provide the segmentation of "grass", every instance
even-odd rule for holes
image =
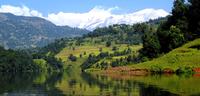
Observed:
[[[179,48],[175,49],[161,57],[155,59],[151,61],[149,61],[142,63],[134,65],[128,66],[129,67],[135,68],[138,69],[149,69],[160,68],[162,70],[166,69],[164,68],[169,68],[175,71],[176,70],[181,68],[185,68],[187,67],[192,68],[196,68],[200,67],[200,50],[197,48],[191,48],[194,46],[200,45],[200,39],[197,39],[193,41],[186,44]]]
[[[78,66],[79,66],[86,60],[89,55],[89,54],[93,54],[96,55],[100,54],[100,48],[102,48],[102,52],[106,52],[113,53],[115,52],[111,49],[115,46],[120,49],[118,49],[118,51],[122,51],[128,48],[130,48],[135,52],[141,48],[143,46],[139,45],[135,45],[129,46],[126,44],[113,44],[112,46],[108,47],[105,46],[105,44],[94,44],[86,43],[80,46],[76,46],[74,45],[66,47],[60,52],[56,55],[56,59],[57,58],[61,59],[64,63],[65,64],[64,68],[65,67],[70,64],[71,65],[77,64],[75,65]],[[70,61],[68,58],[70,54],[72,54],[77,57],[77,61],[75,62]],[[112,60],[114,60],[121,57],[127,57],[125,56],[117,56],[112,58],[111,59]],[[101,62],[105,61],[106,62],[110,60],[110,59],[107,58],[106,59],[102,59]],[[80,54],[82,54],[82,57],[80,57]],[[87,54],[84,54],[85,53]]]
[[[63,61],[67,61],[68,56],[71,54],[72,54],[77,57],[81,56],[79,55],[81,54],[84,56],[82,57],[87,57],[88,55],[92,53],[95,54],[99,54],[100,51],[98,50],[101,48],[103,48],[103,51],[109,51],[113,50],[109,47],[108,49],[108,47],[104,47],[103,45],[92,46],[88,45],[83,45],[85,46],[78,46],[74,47],[76,49],[74,50],[73,51],[73,47],[69,47],[64,48],[61,52],[56,55],[56,57],[62,59]],[[84,55],[84,53],[85,51],[86,55]]]

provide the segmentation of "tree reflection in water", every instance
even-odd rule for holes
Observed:
[[[93,74],[83,73],[79,71],[75,70],[71,70],[66,72],[60,73],[46,73],[46,72],[38,74],[39,73],[22,73],[18,74],[6,73],[0,73],[0,95],[13,96],[13,95],[18,96],[28,95],[47,96],[61,96],[65,95],[70,96],[78,95],[78,96],[82,95],[87,96],[95,95],[102,96],[176,96],[189,95],[198,96],[200,92],[200,78],[186,75],[179,75],[181,76],[173,75],[169,75],[141,76],[137,77],[137,76],[120,75],[116,74],[113,77],[112,75],[108,76],[97,74]]]
[[[0,95],[2,94],[4,96],[4,95],[11,96],[22,96],[33,95],[46,96],[46,95],[50,96],[54,96],[59,94],[59,96],[63,96],[62,91],[58,90],[55,86],[56,82],[58,82],[62,77],[62,73],[57,73],[42,75],[38,73],[1,73],[0,76]],[[35,82],[38,78],[42,78],[39,76],[45,76],[45,81],[39,82],[40,81]]]

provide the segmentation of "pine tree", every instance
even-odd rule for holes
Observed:
[[[188,11],[189,9],[187,5],[186,3],[185,5],[185,0],[175,0],[174,3],[174,5],[172,11],[172,15],[169,19],[171,20],[169,20],[171,23],[169,27],[170,30],[171,25],[173,25],[180,29],[182,33],[183,33],[186,38],[187,40],[187,38],[189,39],[191,38],[188,29],[189,24],[188,22],[188,18],[187,18],[189,13]]]
[[[168,17],[168,20],[159,26],[158,31],[157,29],[158,38],[160,42],[161,48],[161,52],[167,53],[168,52],[174,48],[178,47],[184,43],[185,41],[190,40],[191,40],[191,33],[187,30],[189,30],[188,15],[189,14],[188,10],[188,6],[189,5],[185,4],[185,0],[175,0],[174,3],[174,5],[172,11],[172,15]],[[182,40],[180,41],[175,40],[178,39],[175,37],[179,37],[177,38]],[[183,38],[182,36],[183,34]]]
[[[189,26],[190,30],[193,34],[194,38],[200,37],[200,0],[189,0],[190,5],[189,8],[189,13],[190,11],[189,16]]]
[[[153,29],[154,28],[150,28],[150,30],[145,32],[143,38],[142,36],[143,44],[143,50],[142,48],[141,52],[143,55],[148,57],[151,58],[157,57],[160,51],[160,45],[157,35]]]

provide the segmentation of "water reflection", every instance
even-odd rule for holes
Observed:
[[[56,83],[61,79],[62,75],[61,73],[56,73],[45,75],[46,74],[30,73],[14,73],[16,74],[10,73],[1,73],[0,76],[0,96],[28,96],[26,95],[30,96],[31,94],[31,96],[35,95],[40,96],[53,96],[58,95],[58,94],[62,96],[62,91],[58,90],[55,86]],[[43,80],[44,78],[46,80]],[[42,77],[43,79],[41,79]]]
[[[34,73],[6,74],[0,74],[0,95],[7,96],[25,96],[29,95],[46,96],[74,96],[78,95],[78,96],[82,95],[87,96],[115,96],[180,96],[184,95],[199,96],[200,94],[200,80],[199,75],[179,75],[181,76],[173,75],[164,75],[142,76],[133,76],[122,74],[109,74],[105,75],[82,73],[81,71],[73,70],[72,69],[62,73],[42,73],[38,74]]]
[[[95,85],[94,84],[99,86],[101,90],[100,92],[102,93],[101,95],[118,96],[150,96],[179,96],[176,94],[174,94],[164,90],[160,88],[155,87],[157,86],[147,85],[133,80],[115,79],[105,76],[99,75],[93,76],[89,74],[85,73],[82,74],[82,75],[85,80],[89,82],[86,82],[91,85]],[[105,95],[106,90],[107,92]]]
[[[24,73],[18,74],[13,74],[9,73],[11,74],[4,73],[0,73],[0,78],[1,76],[0,81],[0,87],[1,85],[0,90],[0,94],[7,93],[5,92],[10,92],[19,91],[21,89],[25,89],[30,86],[31,86],[32,82],[29,81],[31,81],[35,78],[35,74],[31,74],[31,77],[30,74],[22,74]]]

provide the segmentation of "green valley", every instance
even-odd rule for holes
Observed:
[[[160,96],[200,96],[200,5],[200,0],[174,0],[166,3],[171,5],[170,12],[163,9],[159,9],[149,8],[129,14],[128,8],[123,14],[119,11],[122,9],[117,7],[105,9],[101,6],[97,6],[87,12],[84,12],[85,9],[76,5],[76,9],[71,13],[64,10],[54,14],[49,8],[45,15],[36,10],[30,9],[26,6],[18,7],[7,5],[0,5],[0,87],[0,96],[71,96]],[[148,4],[159,7],[160,1],[142,0],[138,0],[139,5],[149,2]],[[128,1],[110,1],[103,1],[108,5],[118,3],[123,4]],[[56,3],[65,3],[64,7],[71,8],[71,3],[60,1],[50,1]],[[100,1],[91,0],[90,3],[99,3]],[[82,0],[75,4],[86,4]],[[130,0],[131,4],[126,6],[134,6],[134,2]],[[53,6],[54,9],[58,8]],[[31,2],[27,0],[26,2]]]

